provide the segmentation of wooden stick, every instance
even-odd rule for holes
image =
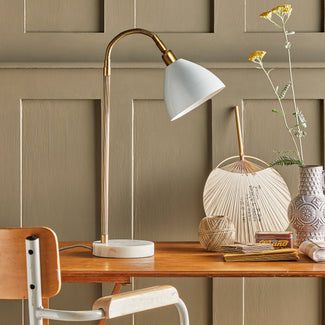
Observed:
[[[98,321],[98,325],[105,325],[106,323],[106,318],[105,318],[103,319],[102,319]]]
[[[242,138],[241,128],[239,114],[239,107],[237,106],[235,106],[235,112],[236,120],[237,132],[238,140],[239,150],[240,160],[244,160],[244,152]]]
[[[115,283],[115,285],[113,289],[111,294],[114,295],[119,293],[122,286],[122,284],[120,283]]]

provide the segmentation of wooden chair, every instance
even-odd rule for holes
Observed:
[[[165,306],[174,304],[179,312],[181,325],[189,325],[187,307],[179,297],[176,289],[171,286],[158,286],[100,298],[94,302],[92,310],[86,311],[66,311],[44,308],[42,304],[42,298],[49,298],[55,296],[60,290],[61,285],[58,243],[56,235],[51,229],[42,227],[32,228],[0,228],[0,275],[1,279],[0,286],[0,299],[28,299],[30,325],[43,325],[43,319],[49,319],[67,321],[84,321],[109,319]]]

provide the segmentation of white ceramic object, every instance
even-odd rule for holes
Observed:
[[[299,167],[299,193],[292,199],[288,209],[288,217],[291,224],[296,231],[297,237],[297,243],[298,245],[307,240],[324,242],[325,238],[325,197],[323,193],[324,186],[323,177],[323,166],[306,166],[304,167]]]
[[[183,59],[179,59],[166,67],[164,81],[164,99],[169,116],[172,121],[186,114],[212,97],[222,90],[225,86],[219,78],[210,71],[195,63]]]
[[[153,256],[154,254],[154,243],[149,241],[140,240],[122,239],[113,239],[108,241],[108,243],[103,243],[99,241],[93,242],[93,255],[100,257],[123,258],[139,258]]]

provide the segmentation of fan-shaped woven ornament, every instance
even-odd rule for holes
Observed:
[[[230,219],[226,216],[214,216],[210,217],[206,217],[202,219],[199,225],[199,240],[202,246],[209,251],[218,251],[221,245],[226,245],[233,244],[235,239],[235,229],[234,225]]]
[[[255,242],[255,231],[282,231],[286,230],[289,224],[287,216],[287,210],[291,199],[287,185],[279,173],[271,167],[266,168],[246,160],[250,158],[268,165],[258,158],[249,156],[244,156],[241,135],[239,119],[238,107],[236,107],[236,115],[237,129],[240,153],[240,160],[232,163],[223,167],[220,166],[228,160],[239,157],[230,157],[219,164],[210,174],[205,185],[203,196],[203,202],[206,215],[210,216],[227,215],[234,224],[236,231],[236,235],[235,240],[242,243]]]

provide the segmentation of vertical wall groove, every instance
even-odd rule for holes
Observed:
[[[134,180],[135,174],[135,165],[134,167],[135,161],[135,154],[134,150],[135,142],[135,134],[134,115],[135,115],[134,108],[134,102],[132,99],[131,109],[132,113],[131,114],[132,125],[131,127],[132,131],[131,150],[131,209],[132,213],[131,218],[131,235],[133,240],[135,237],[135,178]]]
[[[20,102],[19,111],[19,179],[20,177],[19,184],[19,223],[20,227],[23,227],[23,165],[22,167],[23,161],[23,114],[22,99],[20,99],[19,104]]]

